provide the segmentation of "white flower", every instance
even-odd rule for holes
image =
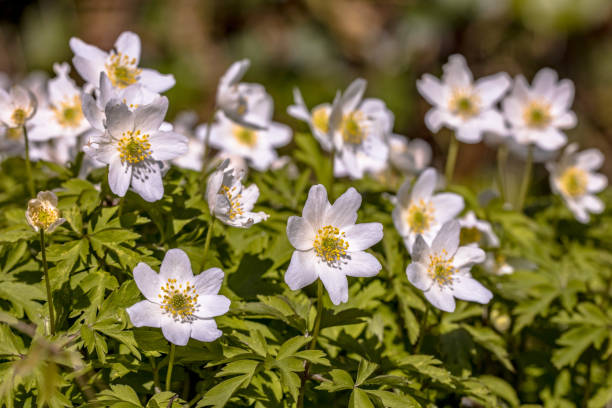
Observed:
[[[577,220],[582,223],[588,223],[590,219],[589,213],[600,214],[604,209],[604,203],[593,194],[603,191],[607,185],[608,181],[606,176],[595,172],[603,165],[604,155],[597,149],[588,149],[578,153],[578,144],[572,143],[565,150],[557,163],[551,162],[547,163],[547,168],[550,173],[550,182],[553,192],[560,195]]]
[[[355,224],[358,210],[361,204],[361,196],[352,186],[330,206],[325,187],[321,185],[316,185],[311,188],[301,216],[292,216],[288,219],[287,234],[290,242],[295,249],[285,276],[285,281],[292,290],[300,289],[320,279],[328,292],[332,303],[337,305],[348,301],[348,285],[347,276],[360,277],[371,277],[377,275],[381,269],[379,261],[365,250],[380,241],[383,236],[382,224],[378,223]]]
[[[298,88],[293,88],[294,104],[287,108],[287,113],[296,119],[304,121],[308,124],[313,135],[321,145],[325,151],[331,151],[332,147],[332,142],[329,133],[329,119],[332,109],[332,105],[328,103],[319,104],[309,111]]]
[[[419,93],[434,107],[427,112],[425,119],[425,123],[429,130],[435,133],[445,126],[455,131],[455,135],[458,140],[465,143],[477,143],[481,141],[484,132],[491,132],[503,135],[507,132],[502,115],[498,111],[495,106],[510,86],[510,78],[505,72],[481,78],[475,82],[463,55],[450,55],[448,63],[443,66],[442,82],[430,74],[424,74],[421,79],[416,82]]]
[[[394,167],[407,174],[417,174],[430,164],[432,156],[432,149],[428,143],[421,139],[414,139],[410,141],[402,135],[392,134],[389,138],[389,158]]]
[[[27,209],[25,213],[26,219],[29,225],[37,232],[41,229],[48,233],[52,232],[61,224],[66,221],[61,215],[60,210],[57,208],[58,202],[57,196],[51,191],[42,191],[38,193],[36,198],[29,200]]]
[[[35,114],[37,107],[37,102],[33,94],[26,88],[16,85],[8,92],[0,88],[0,121],[5,127],[12,128],[21,127]]]
[[[511,94],[502,102],[504,116],[510,125],[510,133],[517,143],[524,145],[534,145],[545,150],[557,150],[567,143],[567,136],[559,129],[569,129],[574,127],[577,121],[575,115],[570,109],[574,95],[574,86],[572,81],[568,79],[558,81],[557,73],[553,69],[545,68],[536,73],[531,89],[522,74],[516,78]]]
[[[251,212],[259,195],[259,189],[254,183],[245,189],[241,182],[243,173],[229,167],[229,160],[226,159],[208,179],[206,194],[208,204],[211,214],[224,223],[231,226],[243,228],[248,228],[255,224],[267,219],[270,216],[263,212]]]
[[[115,43],[112,51],[106,52],[75,37],[70,39],[70,47],[75,55],[72,60],[76,70],[84,80],[94,87],[99,83],[100,73],[105,72],[114,87],[123,88],[138,82],[153,92],[164,92],[176,84],[173,75],[163,75],[152,69],[138,67],[141,51],[141,42],[137,34],[127,31],[120,34]]]
[[[455,302],[454,298],[486,304],[492,299],[492,293],[473,278],[470,273],[472,265],[484,262],[485,254],[483,250],[477,247],[463,246],[459,247],[460,225],[455,219],[444,224],[430,246],[421,236],[417,237],[412,254],[412,263],[408,265],[406,272],[408,279],[414,286],[423,291],[426,298],[434,306],[444,311],[451,312],[455,311]]]
[[[489,222],[477,219],[473,211],[469,211],[466,215],[458,220],[461,228],[460,239],[460,243],[463,245],[475,245],[481,247],[493,248],[498,247],[500,243]]]
[[[272,100],[271,96],[267,94],[264,87],[259,84],[243,83],[239,82],[247,71],[250,65],[250,61],[246,59],[233,63],[221,78],[218,86],[216,100],[217,106],[225,115],[236,123],[249,128],[258,129],[266,129],[271,118]]]
[[[364,79],[356,79],[349,86],[343,94],[335,99],[329,118],[329,137],[332,141],[336,152],[334,164],[334,176],[339,177],[347,175],[354,179],[361,179],[365,172],[376,174],[387,167],[389,148],[386,142],[386,138],[391,132],[393,125],[394,117],[381,100],[371,98],[362,100],[367,83]]]
[[[143,326],[161,328],[164,337],[173,344],[181,346],[186,345],[190,337],[203,342],[212,342],[223,334],[217,327],[214,317],[225,314],[229,310],[230,300],[226,297],[218,294],[224,278],[224,272],[218,268],[212,268],[194,276],[189,259],[185,252],[179,249],[172,249],[167,252],[161,265],[159,274],[146,264],[141,262],[133,269],[134,279],[139,289],[146,299],[135,304],[126,310],[134,326],[139,328]]]
[[[168,108],[168,100],[164,97],[159,97],[152,104],[140,106],[132,112],[126,104],[113,101],[107,104],[105,114],[107,123],[105,133],[93,138],[83,149],[91,158],[109,165],[108,179],[111,190],[117,195],[123,197],[130,186],[145,200],[151,202],[159,200],[163,197],[164,190],[162,180],[162,160],[170,160],[184,153],[187,148],[187,140],[185,136],[172,132],[159,130]]]
[[[418,235],[422,235],[426,242],[430,244],[444,223],[456,217],[464,209],[464,201],[462,197],[453,193],[445,193],[433,194],[437,184],[437,173],[435,169],[428,167],[418,178],[410,190],[410,180],[405,181],[399,189],[397,197],[397,203],[392,213],[393,222],[397,230],[403,239],[407,249],[410,253]]]

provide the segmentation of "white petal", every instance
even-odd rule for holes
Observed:
[[[121,138],[123,133],[134,129],[134,115],[125,104],[119,103],[115,100],[110,102],[105,108],[106,124],[108,131],[116,138]]]
[[[230,304],[230,300],[226,297],[222,295],[200,295],[198,298],[196,312],[193,314],[200,318],[211,318],[217,316],[223,315],[229,311]]]
[[[139,36],[133,32],[125,31],[120,34],[116,41],[114,45],[116,50],[120,53],[127,55],[132,59],[132,58],[136,59],[135,64],[138,65],[140,57],[141,51],[141,44]]]
[[[556,84],[558,77],[557,72],[549,68],[542,68],[535,76],[532,85],[532,89],[534,94],[549,100],[552,100],[554,93],[556,89]]]
[[[435,189],[437,181],[437,173],[435,169],[430,167],[423,171],[415,183],[411,195],[411,200],[418,200],[422,199],[427,200],[431,197],[433,192]]]
[[[110,162],[109,167],[108,181],[112,192],[120,197],[124,197],[130,185],[133,170],[132,166],[122,162],[119,154],[114,154]]]
[[[204,342],[211,342],[222,336],[222,331],[217,328],[217,325],[214,319],[196,319],[191,324],[191,337],[197,340]]]
[[[593,193],[597,193],[603,190],[607,186],[608,182],[606,175],[595,173],[590,173],[588,176],[588,181],[587,188],[589,192]]]
[[[510,96],[504,99],[502,103],[502,107],[504,116],[506,120],[512,124],[517,125],[521,125],[524,123],[523,114],[523,104],[516,97]]]
[[[273,122],[268,125],[266,132],[265,130],[263,135],[266,139],[267,143],[274,147],[280,147],[284,146],[290,142],[292,137],[292,131],[290,127],[286,125],[279,123]]]
[[[570,129],[576,126],[577,122],[577,118],[574,112],[570,111],[566,111],[559,116],[554,117],[552,124],[553,126],[564,129]]]
[[[175,80],[172,74],[163,75],[156,71],[151,69],[143,68],[141,72],[139,82],[152,91],[160,93],[165,91],[171,88],[175,85]]]
[[[132,173],[132,178],[131,185],[134,191],[142,197],[146,202],[154,202],[159,200],[163,197],[164,191],[161,172],[160,163],[158,162],[144,162],[146,165],[134,166]]]
[[[397,196],[398,204],[402,207],[406,207],[410,205],[411,197],[411,181],[408,177],[401,185],[398,191]]]
[[[472,74],[467,65],[465,58],[459,54],[450,55],[448,62],[443,67],[444,74],[443,75],[443,82],[454,87],[465,87],[470,86],[473,80]]]
[[[291,216],[288,220],[286,229],[288,238],[292,246],[298,250],[305,251],[312,248],[315,237],[315,231],[311,224],[303,217]]]
[[[186,321],[174,320],[170,314],[166,313],[162,315],[161,324],[162,333],[167,340],[172,343],[179,346],[183,346],[187,344],[189,340],[191,332],[192,323]]]
[[[459,141],[464,143],[471,144],[479,143],[482,139],[482,132],[483,130],[481,125],[477,120],[473,120],[459,127],[456,132],[456,137]]]
[[[80,39],[75,37],[72,37],[69,42],[69,45],[72,51],[77,55],[87,59],[92,60],[98,63],[104,64],[108,54],[97,47],[86,43]]]
[[[345,259],[347,263],[342,266],[342,270],[347,276],[358,277],[371,277],[377,275],[383,267],[374,255],[363,251],[358,251],[356,252],[349,252],[347,255],[347,259]]]
[[[477,247],[463,246],[458,248],[454,256],[453,261],[453,267],[458,269],[466,267],[470,267],[474,264],[481,263],[485,261],[486,256],[485,252],[481,249]]]
[[[587,171],[591,171],[599,169],[602,165],[604,161],[604,156],[602,152],[597,149],[591,148],[593,149],[587,149],[583,151],[576,154],[576,165]]]
[[[346,303],[348,300],[348,282],[345,274],[338,268],[330,267],[325,263],[322,262],[317,264],[317,269],[319,277],[328,293],[331,300],[334,305],[338,305],[341,303]]]
[[[426,267],[422,264],[417,262],[413,262],[408,265],[406,270],[406,274],[409,281],[412,285],[419,289],[423,291],[428,290],[432,286],[433,282],[427,271]]]
[[[483,304],[487,304],[492,299],[493,295],[488,289],[468,275],[459,277],[452,285],[452,294],[457,298],[463,300],[477,302]]]
[[[363,79],[360,78],[356,79],[350,84],[342,95],[341,103],[343,112],[351,112],[355,110],[359,104],[362,98],[366,88],[368,82]]]
[[[193,281],[195,287],[198,294],[210,295],[214,295],[218,294],[223,282],[224,278],[224,272],[219,268],[211,268],[205,271],[204,271],[199,274],[194,276]]]
[[[429,302],[434,306],[439,309],[443,311],[450,312],[454,312],[455,308],[455,301],[453,295],[451,291],[434,284],[430,289],[424,292],[424,295]]]
[[[459,244],[460,228],[459,224],[455,219],[444,224],[432,242],[431,249],[433,253],[440,253],[445,250],[449,257],[454,256],[457,251]]]
[[[574,85],[572,81],[568,79],[560,80],[555,89],[552,101],[552,112],[557,114],[564,112],[570,108],[574,98]]]
[[[141,262],[133,269],[133,274],[136,284],[143,295],[151,302],[159,302],[159,298],[158,296],[161,292],[161,288],[163,282],[159,275],[148,265],[142,262]]]
[[[580,204],[584,206],[589,212],[596,214],[602,213],[605,207],[602,201],[598,198],[592,195],[584,195],[580,200]]]
[[[430,248],[425,239],[422,235],[416,236],[414,244],[409,249],[410,254],[413,261],[426,261],[426,259],[430,253]]]
[[[464,208],[464,199],[459,195],[452,193],[441,193],[434,195],[431,199],[431,203],[434,209],[434,217],[437,223],[442,224],[456,217]]]
[[[104,126],[103,122],[104,118],[103,112],[99,109],[95,100],[90,94],[83,94],[82,97],[82,107],[83,113],[86,118],[93,127],[100,131],[104,131]]]
[[[349,243],[348,252],[358,251],[362,251],[374,245],[383,238],[383,228],[382,224],[374,222],[374,223],[353,224],[343,229],[343,231],[346,235],[346,241]]]
[[[319,184],[311,187],[305,204],[303,210],[303,216],[313,227],[316,230],[324,226],[323,224],[327,209],[331,207],[327,199],[327,193],[325,187]]]
[[[567,206],[573,214],[576,219],[580,222],[584,224],[588,223],[590,220],[589,214],[583,204],[579,203],[572,199],[568,199],[564,197],[564,201],[566,202]]]
[[[244,212],[250,212],[253,208],[260,194],[259,189],[254,183],[248,187],[241,190],[241,197],[242,207]]]
[[[437,78],[432,75],[428,74],[424,74],[420,80],[417,80],[416,84],[418,92],[432,105],[437,106],[443,106],[446,104],[445,97],[444,87]]]
[[[134,130],[139,130],[143,133],[150,133],[158,131],[165,117],[168,107],[168,99],[163,96],[158,98],[157,98],[151,103],[143,106],[139,106],[134,112]]]
[[[547,151],[556,150],[560,148],[567,143],[567,136],[555,128],[550,127],[541,134],[536,141],[537,146]]]
[[[193,275],[190,261],[186,253],[180,249],[177,248],[168,250],[162,262],[160,269],[160,277],[164,282],[168,279],[175,279],[181,282],[193,280]]]
[[[341,229],[347,226],[353,225],[356,221],[357,217],[357,211],[361,204],[362,198],[355,188],[351,187],[340,196],[326,213],[324,224],[333,226]]]
[[[188,140],[186,136],[175,132],[169,132],[157,131],[150,136],[149,140],[151,144],[152,158],[156,160],[170,160],[187,153],[188,145]]]
[[[299,120],[309,123],[311,119],[311,115],[306,106],[300,91],[298,87],[294,87],[293,90],[294,101],[294,105],[290,105],[287,109],[287,113],[291,116]]]
[[[297,290],[307,286],[314,282],[318,277],[315,265],[316,257],[313,249],[308,251],[294,251],[287,271],[285,274],[284,279],[287,285],[293,290]]]
[[[441,110],[437,108],[431,108],[426,114],[424,120],[427,128],[433,133],[437,133],[442,127],[446,123],[445,118],[445,113]]]
[[[475,87],[481,99],[482,105],[487,108],[495,104],[506,92],[512,83],[509,76],[506,72],[501,72],[490,76],[483,77],[476,81]]]
[[[159,305],[148,300],[143,300],[126,309],[133,326],[138,327],[144,327],[142,326],[158,328],[161,327],[162,312]]]

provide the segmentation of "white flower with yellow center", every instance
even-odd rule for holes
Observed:
[[[388,140],[389,144],[389,158],[394,167],[407,174],[411,175],[415,175],[419,173],[430,164],[432,156],[432,150],[430,145],[425,141],[421,139],[414,139],[409,141],[405,136],[395,134],[391,134]]]
[[[159,130],[164,118],[168,107],[168,100],[164,97],[159,97],[151,104],[140,106],[133,111],[124,103],[116,100],[108,103],[105,110],[106,124],[105,132],[90,139],[89,143],[84,147],[84,151],[93,159],[109,165],[108,179],[110,188],[116,195],[123,197],[130,186],[137,193],[145,200],[151,202],[161,199],[164,193],[162,178],[162,161],[170,160],[186,152],[187,148],[187,141],[186,137],[173,132]]]
[[[231,226],[242,228],[248,228],[255,224],[267,219],[269,215],[263,212],[251,212],[259,195],[259,189],[254,183],[245,189],[241,182],[244,173],[237,171],[229,166],[230,161],[227,158],[208,179],[206,194],[208,204],[211,214],[224,223]]]
[[[460,226],[455,219],[444,224],[430,245],[421,236],[417,237],[412,253],[412,262],[408,265],[406,272],[408,279],[414,286],[423,291],[426,298],[434,307],[447,312],[453,312],[455,308],[455,298],[485,304],[489,302],[493,296],[491,292],[472,277],[470,271],[472,265],[485,261],[485,253],[481,248],[470,246],[459,246]]]
[[[223,315],[229,310],[230,300],[226,297],[218,294],[224,279],[224,272],[218,268],[212,268],[194,276],[192,272],[190,261],[186,253],[179,249],[171,249],[166,254],[162,262],[159,274],[146,264],[141,262],[135,268],[133,272],[135,282],[146,299],[137,303],[126,310],[134,327],[150,327],[161,328],[164,337],[170,342],[176,345],[183,346],[187,344],[190,337],[203,342],[212,342],[223,334],[217,327],[214,317]]]
[[[298,88],[294,88],[293,92],[294,100],[294,105],[289,106],[287,109],[288,114],[297,119],[305,122],[308,124],[313,135],[321,145],[325,151],[331,151],[332,147],[332,141],[329,135],[329,118],[331,113],[332,105],[328,103],[319,104],[309,111]]]
[[[292,290],[298,290],[320,279],[327,291],[333,304],[337,305],[348,301],[348,285],[347,276],[360,277],[371,277],[377,275],[381,269],[379,261],[365,250],[380,241],[383,236],[382,223],[368,223],[356,224],[358,210],[361,204],[361,196],[352,186],[330,206],[325,187],[321,185],[314,185],[310,190],[301,217],[292,216],[288,219],[287,228],[288,239],[295,249],[285,276],[285,281]]]
[[[499,247],[499,239],[494,232],[490,223],[489,222],[478,219],[473,211],[469,211],[466,215],[458,219],[461,228],[460,237],[460,244],[488,248],[494,248]]]
[[[429,130],[435,133],[445,126],[455,131],[455,135],[458,140],[465,143],[477,143],[481,141],[484,133],[489,132],[502,135],[507,133],[503,118],[495,106],[509,88],[511,82],[509,76],[505,73],[500,73],[484,77],[474,81],[471,73],[463,56],[456,54],[450,56],[447,64],[443,65],[443,73],[441,81],[429,74],[424,74],[421,79],[416,82],[419,93],[434,107],[427,112],[425,119],[425,123]]]
[[[100,79],[100,73],[104,72],[108,76],[114,88],[125,88],[138,82],[153,92],[163,92],[174,86],[175,80],[172,74],[163,75],[153,69],[139,68],[141,49],[141,42],[137,34],[127,31],[120,34],[110,52],[106,52],[75,37],[70,39],[70,47],[75,55],[72,60],[75,68],[82,78],[94,88],[98,86]]]
[[[216,102],[217,106],[226,116],[239,125],[254,129],[266,129],[271,118],[272,99],[261,84],[245,83],[240,81],[250,66],[250,62],[247,58],[231,65],[226,72],[221,78],[217,89]]]
[[[343,94],[335,98],[329,117],[328,135],[333,144],[335,150],[334,173],[336,177],[348,176],[354,179],[361,179],[365,172],[375,174],[387,168],[389,149],[385,139],[391,133],[394,120],[393,114],[389,111],[383,101],[374,98],[362,99],[367,85],[366,81],[362,79],[356,79],[349,86]]]
[[[589,149],[578,152],[578,144],[572,143],[565,150],[557,163],[551,162],[547,163],[547,168],[550,173],[551,190],[562,197],[568,207],[578,221],[582,223],[588,223],[590,219],[589,213],[598,214],[604,210],[604,203],[594,195],[606,188],[608,181],[606,176],[596,172],[603,164],[604,156],[598,149]]]
[[[403,239],[407,249],[410,253],[418,235],[422,235],[427,243],[431,243],[441,227],[446,222],[455,218],[464,209],[464,201],[462,197],[453,193],[443,193],[433,194],[436,187],[438,178],[436,170],[431,167],[422,172],[411,189],[411,183],[409,179],[403,183],[398,192],[396,205],[392,213],[393,222],[400,235]]]
[[[8,92],[0,87],[0,123],[10,129],[21,127],[30,119],[34,116],[37,108],[37,102],[32,92],[22,86],[16,85]]]
[[[557,74],[554,70],[545,67],[535,75],[531,88],[523,76],[519,75],[515,80],[511,94],[505,98],[502,104],[504,116],[510,125],[510,134],[517,143],[523,145],[532,145],[547,151],[559,150],[567,141],[567,137],[561,130],[575,127],[577,121],[575,115],[570,109],[574,96],[574,86],[572,81],[568,79],[559,81]]]
[[[41,230],[41,229],[47,233],[51,233],[66,220],[62,218],[60,210],[57,208],[58,202],[57,196],[52,191],[42,191],[38,193],[36,198],[29,200],[27,209],[25,214],[28,224],[37,232]]]

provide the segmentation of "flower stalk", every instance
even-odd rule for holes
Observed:
[[[525,203],[531,179],[533,164],[533,152],[534,148],[531,143],[528,147],[527,155],[523,177],[520,188],[519,201],[517,206],[517,210],[522,211]]]
[[[459,143],[456,137],[453,135],[451,139],[447,156],[445,171],[445,175],[447,186],[451,183],[453,177],[457,156],[459,147]]]
[[[175,356],[175,351],[176,347],[175,344],[171,343],[170,346],[170,350],[168,368],[166,377],[165,386],[166,391],[170,391],[170,390],[172,375],[173,368]]]
[[[41,228],[39,232],[40,234],[40,239],[42,258],[44,273],[44,278],[46,287],[47,297],[49,309],[50,329],[51,335],[55,335],[55,319],[53,302],[51,288],[49,278],[48,267],[46,258],[45,241],[45,231]]]
[[[212,216],[207,233],[205,241],[205,244],[203,256],[204,262],[206,262],[207,258],[207,254],[209,250],[211,240],[216,219],[214,216]]]
[[[502,200],[502,203],[505,203],[506,197],[506,182],[505,178],[507,165],[508,152],[508,148],[505,144],[501,144],[498,148],[497,156],[498,178],[498,182],[501,200]]]
[[[26,168],[26,174],[28,181],[28,189],[30,196],[34,196],[35,192],[30,160],[29,147],[29,142],[27,130],[25,123],[22,128],[24,139],[25,148],[26,164],[25,162]]]

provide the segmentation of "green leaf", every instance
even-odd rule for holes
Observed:
[[[211,388],[197,404],[195,408],[213,406],[216,408],[220,408],[224,407],[235,392],[239,388],[250,379],[249,373],[231,378],[220,383]]]
[[[351,394],[349,402],[349,408],[374,408],[374,406],[368,397],[367,393],[359,388],[355,388]]]
[[[363,390],[367,393],[376,397],[380,398],[383,404],[387,408],[420,408],[421,406],[414,398],[406,394],[394,393],[389,391],[379,390]]]
[[[378,365],[374,363],[368,361],[364,359],[361,359],[358,369],[357,377],[355,383],[356,386],[360,386],[365,380],[369,378],[378,367]]]
[[[609,330],[604,327],[580,326],[571,329],[562,335],[557,342],[562,348],[554,350],[551,360],[557,369],[568,365],[573,366],[585,350],[591,345],[598,349],[604,340],[609,336]]]
[[[97,401],[105,404],[105,406],[116,408],[138,408],[142,407],[137,394],[129,385],[114,384],[116,385],[110,385],[111,390],[103,390],[98,395]]]

